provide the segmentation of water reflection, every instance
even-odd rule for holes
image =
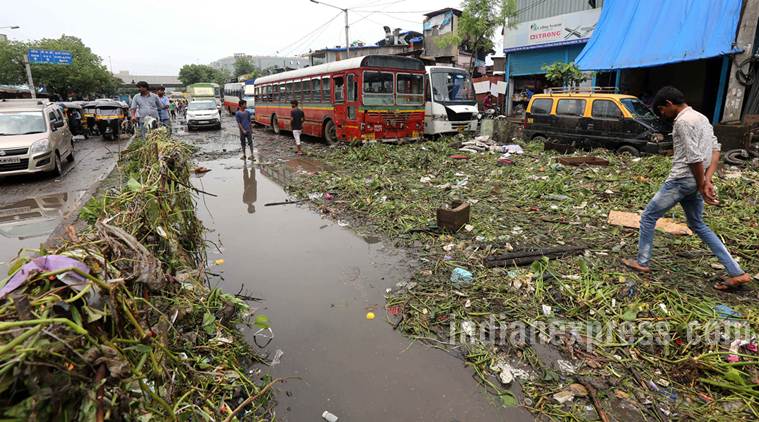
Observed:
[[[250,167],[246,164],[243,168],[243,195],[242,199],[243,203],[247,204],[247,212],[250,214],[256,213],[255,204],[257,197],[257,187],[256,174],[255,170],[252,166]]]

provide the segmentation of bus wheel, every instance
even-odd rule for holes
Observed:
[[[280,128],[278,124],[278,120],[276,116],[277,115],[273,115],[271,119],[271,123],[272,129],[275,134],[280,134]]]
[[[336,133],[336,126],[332,120],[328,120],[325,124],[324,129],[324,137],[329,145],[335,145],[338,141]]]

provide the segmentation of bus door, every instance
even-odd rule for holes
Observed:
[[[334,114],[337,138],[342,140],[345,136],[345,126],[347,118],[347,114],[345,98],[345,74],[332,75]]]
[[[359,109],[358,80],[358,73],[352,72],[350,73],[346,73],[346,123],[344,127],[347,139],[351,141],[357,139],[361,140],[361,135],[360,120],[363,121],[360,117]]]

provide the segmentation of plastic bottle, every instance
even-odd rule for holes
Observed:
[[[324,411],[322,415],[322,418],[329,422],[336,422],[338,421],[338,417],[328,411]]]

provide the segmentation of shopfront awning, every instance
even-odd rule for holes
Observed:
[[[593,35],[575,61],[581,70],[609,70],[644,67],[717,57],[741,51],[733,45],[741,12],[742,0],[606,0],[603,5],[602,12]]]

